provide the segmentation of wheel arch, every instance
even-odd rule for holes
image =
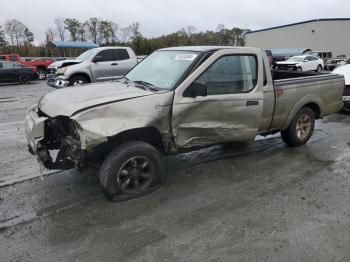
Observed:
[[[72,74],[69,78],[69,80],[73,78],[74,77],[81,76],[87,79],[87,80],[90,84],[92,82],[91,79],[91,78],[87,73],[83,72],[79,72]]]
[[[42,65],[39,65],[35,67],[39,70],[39,69],[42,70],[40,69],[47,71],[47,67],[46,67]]]
[[[304,98],[300,100],[296,103],[283,124],[281,130],[283,130],[287,129],[290,124],[293,120],[294,116],[303,108],[305,107],[309,107],[314,111],[315,115],[315,119],[319,119],[323,117],[323,103],[321,99],[317,98],[313,98],[311,99],[307,97],[304,97]]]
[[[110,137],[104,142],[96,146],[93,151],[96,156],[102,160],[116,147],[122,144],[132,141],[138,141],[147,143],[151,145],[155,148],[162,153],[164,153],[165,149],[161,134],[157,128],[152,126],[148,126],[146,127],[142,127],[130,129],[121,132],[115,135]]]

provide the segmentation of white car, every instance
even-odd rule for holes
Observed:
[[[321,72],[324,67],[324,61],[318,57],[310,55],[304,55],[300,56],[294,56],[287,59],[286,61],[276,62],[275,68],[281,70],[295,70],[300,72],[305,71],[312,71]]]
[[[350,64],[346,64],[346,65],[341,66],[332,71],[332,73],[336,74],[343,75],[345,79],[345,86],[343,95],[344,109],[350,110]]]

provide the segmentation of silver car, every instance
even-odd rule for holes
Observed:
[[[57,88],[63,88],[61,87],[83,85],[89,83],[111,80],[119,78],[128,73],[137,63],[137,59],[135,54],[131,48],[127,47],[103,47],[101,48],[96,48],[88,50],[75,59],[73,60],[69,60],[59,61],[52,64],[48,68],[50,73],[47,82],[49,86]]]

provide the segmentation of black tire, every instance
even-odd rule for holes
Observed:
[[[312,135],[314,130],[315,122],[315,114],[312,109],[308,107],[304,107],[295,115],[291,123],[287,129],[281,132],[282,140],[290,146],[295,147],[300,146],[306,144]]]
[[[21,74],[18,79],[19,83],[22,84],[29,84],[31,82],[31,78],[30,75],[26,74]]]
[[[316,72],[320,72],[318,73],[322,72],[322,66],[320,65],[318,65],[316,71]]]
[[[88,80],[83,76],[73,76],[69,81],[69,85],[67,86],[80,86],[88,83]]]
[[[107,157],[104,161],[100,169],[99,178],[101,187],[108,198],[113,201],[120,201],[127,200],[148,194],[159,188],[161,181],[161,176],[162,168],[161,157],[159,151],[149,144],[137,141],[133,141],[122,144],[114,149]]]
[[[302,72],[302,67],[297,67],[297,69],[295,69],[299,72]]]
[[[37,74],[38,74],[38,78],[39,80],[43,80],[47,78],[46,77],[47,73],[45,69],[38,69]]]

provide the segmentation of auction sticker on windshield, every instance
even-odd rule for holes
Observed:
[[[175,59],[176,60],[188,61],[192,61],[198,56],[194,54],[180,54],[176,56]]]

